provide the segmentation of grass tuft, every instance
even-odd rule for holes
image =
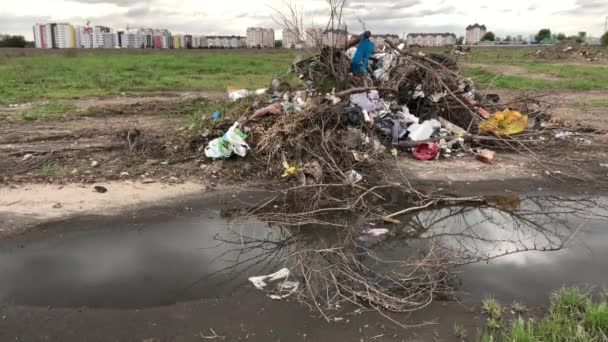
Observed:
[[[453,335],[462,341],[466,340],[468,336],[468,333],[465,327],[461,325],[454,325],[453,330]]]
[[[56,163],[52,161],[47,161],[42,165],[41,169],[43,173],[50,177],[55,175],[61,170],[60,166]]]
[[[48,102],[50,103],[38,104],[33,106],[22,114],[22,119],[32,121],[44,119],[51,119],[62,118],[66,114],[71,111],[75,110],[75,106],[70,104],[58,102]]]
[[[527,311],[527,307],[525,304],[515,301],[511,306],[512,311],[518,314],[522,314],[526,312]]]
[[[487,314],[490,318],[496,320],[500,320],[502,317],[502,313],[503,309],[501,305],[496,299],[491,297],[488,297],[483,299],[482,304],[482,309],[483,313]]]
[[[526,342],[537,341],[550,341],[554,342],[587,341],[593,342],[608,341],[608,303],[604,300],[598,303],[593,302],[588,291],[575,288],[563,288],[552,295],[550,308],[546,316],[537,321],[532,319],[526,320],[519,317],[503,328],[497,327],[500,323],[489,317],[487,324],[487,331],[477,340],[484,341]]]

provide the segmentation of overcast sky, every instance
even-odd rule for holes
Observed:
[[[604,29],[604,21],[608,13],[608,0],[389,0],[350,0],[345,16],[351,32],[360,31],[362,26],[357,19],[363,20],[370,31],[377,33],[392,33],[399,34],[415,32],[452,32],[462,36],[466,25],[476,23],[484,24],[498,35],[503,37],[507,34],[524,34],[526,37],[544,27],[550,28],[555,32],[574,34],[579,31],[587,31],[590,36],[600,36]],[[32,25],[37,22],[65,21],[75,24],[84,24],[89,19],[93,25],[104,25],[123,30],[126,26],[141,27],[167,28],[175,33],[244,35],[246,28],[250,26],[268,26],[280,29],[272,20],[270,7],[283,8],[281,0],[35,0],[0,0],[0,33],[21,34],[32,40]],[[291,0],[304,8],[306,24],[324,25],[326,18],[320,15],[326,7],[325,0]]]

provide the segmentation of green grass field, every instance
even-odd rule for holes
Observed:
[[[273,76],[285,73],[298,52],[287,50],[176,50],[163,51],[153,50],[62,50],[46,51],[26,49],[22,50],[0,50],[0,104],[4,105],[42,99],[56,100],[90,96],[115,95],[130,91],[150,91],[211,90],[224,91],[228,85],[253,89],[267,85]],[[536,89],[608,89],[608,63],[585,64],[557,61],[531,60],[527,55],[535,48],[525,47],[497,48],[477,48],[471,53],[459,59],[464,62],[466,75],[473,78],[481,86],[492,85],[498,88],[529,90]],[[538,72],[551,78],[540,78],[520,74],[496,73],[483,66],[511,65],[523,68],[532,75]],[[442,53],[446,49],[424,49],[425,52]]]
[[[511,342],[515,341],[520,342],[553,341],[557,342],[580,341],[606,341],[608,337],[608,300],[607,293],[598,301],[593,301],[589,293],[576,288],[565,288],[553,294],[550,305],[545,316],[535,319],[524,319],[520,317],[521,312],[515,312],[518,317],[506,323],[502,313],[506,311],[496,300],[486,299],[483,304],[484,313],[487,317],[486,332],[477,340],[483,342]],[[466,336],[466,331],[454,328],[454,333],[457,337]],[[515,311],[513,305],[510,310]]]
[[[225,90],[227,86],[250,88],[257,88],[267,85],[273,76],[285,73],[297,54],[293,51],[257,50],[242,51],[228,50],[203,50],[149,51],[134,50],[128,51],[101,51],[96,51],[57,53],[53,51],[47,53],[41,52],[21,55],[0,56],[0,104],[6,104],[41,99],[56,99],[117,94],[126,91],[177,90]]]

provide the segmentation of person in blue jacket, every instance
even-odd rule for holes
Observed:
[[[358,42],[356,40],[350,47],[357,45],[357,50],[351,61],[350,70],[353,74],[358,75],[365,74],[370,58],[374,51],[375,47],[374,43],[370,40],[371,36],[371,31],[366,31],[359,37]]]

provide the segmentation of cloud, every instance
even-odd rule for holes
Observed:
[[[0,13],[0,34],[16,34],[23,35],[30,39],[33,34],[33,26],[37,23],[42,23],[50,21],[51,18],[47,16],[21,16],[1,15]]]
[[[143,3],[149,3],[149,1],[135,0],[72,0],[73,2],[89,4],[104,4],[125,5],[129,5]]]
[[[148,15],[151,11],[149,7],[134,7],[136,8],[131,8],[126,12],[125,16],[130,18],[134,18],[141,17]]]

